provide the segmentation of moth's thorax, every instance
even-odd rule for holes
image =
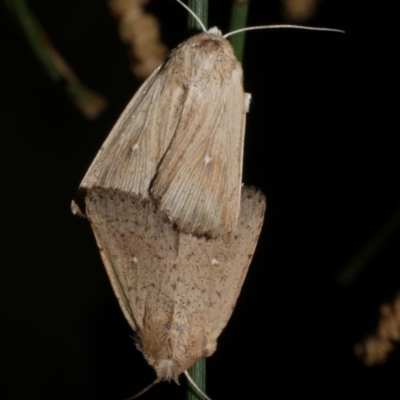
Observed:
[[[198,52],[209,53],[215,52],[221,54],[223,54],[227,57],[232,58],[236,61],[233,48],[227,39],[225,39],[219,31],[214,31],[210,30],[210,31],[198,34],[193,36],[183,43],[183,47],[187,50],[194,50]]]
[[[208,32],[200,33],[189,38],[170,53],[165,66],[166,69],[176,71],[175,73],[184,81],[188,84],[199,79],[202,80],[203,74],[212,73],[215,77],[215,81],[224,84],[231,82],[232,74],[239,75],[240,82],[242,78],[242,70],[241,65],[236,59],[233,48],[227,39],[225,39],[217,28],[211,28]]]

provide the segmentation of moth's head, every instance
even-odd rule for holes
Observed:
[[[154,369],[157,375],[158,381],[174,381],[178,384],[179,375],[183,373],[199,360],[212,355],[216,349],[216,341],[212,345],[208,345],[204,348],[185,350],[175,348],[173,352],[168,352],[167,349],[168,345],[161,349],[155,354],[154,353],[150,354],[144,351],[142,351],[147,361]]]
[[[179,375],[183,373],[187,370],[194,364],[202,358],[206,357],[203,352],[201,356],[193,358],[192,357],[181,359],[162,359],[155,361],[155,365],[149,362],[153,367],[157,375],[158,381],[170,381],[172,380],[179,384],[178,381]],[[210,355],[215,351],[212,351]]]
[[[219,70],[218,66],[213,66],[213,63],[228,65],[231,61],[235,68],[237,63],[233,48],[229,41],[224,38],[218,28],[211,28],[209,31],[197,34],[186,40],[180,50],[182,53],[180,57],[187,60],[188,70],[194,70],[195,68],[201,68],[202,65],[211,63],[210,66],[210,70],[216,69]]]
[[[219,35],[222,36],[222,33],[220,29],[216,27],[214,27],[210,28],[207,32],[209,34]]]
[[[171,359],[162,359],[157,361],[156,365],[153,365],[159,380],[168,380],[166,381],[174,380],[178,385],[178,377],[184,370],[175,360]]]
[[[215,352],[217,345],[216,340],[209,337],[204,330],[198,328],[194,329],[186,329],[183,325],[175,323],[159,324],[156,323],[153,327],[154,329],[138,332],[136,346],[143,354],[146,360],[154,369],[157,375],[158,381],[167,380],[167,381],[174,380],[177,384],[179,375],[188,369],[200,359],[211,356]]]

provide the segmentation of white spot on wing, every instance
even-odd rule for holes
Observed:
[[[251,94],[249,93],[245,93],[245,101],[246,113],[250,112],[249,111],[251,99]]]
[[[205,164],[206,166],[210,163],[212,158],[207,154],[206,155],[204,159]]]
[[[131,261],[134,263],[138,263],[138,259],[134,256],[135,257],[132,257]]]
[[[136,142],[132,147],[132,152],[138,151],[137,150],[138,148],[138,144]]]
[[[219,264],[218,260],[214,257],[211,261],[211,264],[214,265],[218,265]]]

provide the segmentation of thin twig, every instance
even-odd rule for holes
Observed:
[[[75,74],[61,55],[54,47],[44,29],[29,8],[25,0],[9,0],[5,3],[20,25],[28,41],[37,57],[51,79],[57,82],[65,81],[65,91],[86,118],[91,119],[95,119],[103,111],[106,106],[107,102],[104,96],[90,89],[83,84]]]

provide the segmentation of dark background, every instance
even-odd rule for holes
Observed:
[[[305,398],[318,399],[388,399],[399,396],[400,352],[393,353],[385,365],[368,369],[353,355],[353,345],[376,328],[379,305],[394,298],[399,288],[399,232],[392,236],[351,285],[339,286],[334,278],[350,258],[391,218],[399,204],[400,147],[399,142],[399,47],[400,13],[395,1],[327,1],[320,3],[319,12],[307,25],[346,29],[346,34],[280,30],[248,33],[244,63],[245,89],[254,96],[247,122],[244,173],[244,183],[260,187],[269,199],[266,220],[258,247],[233,316],[219,339],[218,351],[208,360],[208,393],[212,399],[266,398],[272,400]],[[134,346],[130,329],[118,307],[100,259],[88,222],[72,216],[69,203],[93,157],[139,84],[129,70],[125,44],[121,42],[105,1],[32,1],[28,2],[58,49],[85,84],[107,96],[110,105],[96,122],[85,120],[64,93],[62,85],[55,85],[43,71],[20,29],[2,4],[0,17],[2,82],[1,126],[2,242],[0,317],[2,321],[0,347],[0,392],[3,399],[76,399],[119,400],[137,392],[156,377]],[[164,41],[171,49],[186,37],[186,12],[172,0],[153,1],[149,9],[160,18]],[[252,1],[248,25],[283,22],[277,1]],[[210,23],[228,31],[229,1],[210,1]],[[184,398],[184,385],[161,383],[142,398]]]

